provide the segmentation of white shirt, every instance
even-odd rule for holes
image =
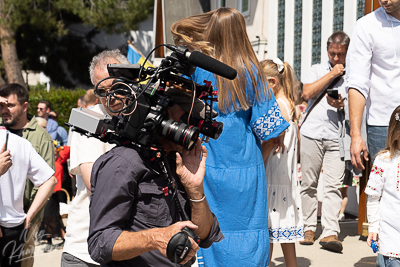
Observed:
[[[70,172],[76,176],[77,189],[75,198],[74,199],[69,210],[67,225],[66,229],[64,251],[88,263],[97,264],[90,257],[88,250],[87,240],[89,232],[89,224],[90,220],[89,213],[89,209],[90,199],[89,201],[90,192],[86,187],[81,174],[79,166],[84,163],[95,163],[96,159],[115,146],[101,141],[93,137],[89,138],[73,131],[71,135],[70,152]],[[102,105],[99,104],[91,108],[94,111],[104,115],[105,111]]]
[[[15,227],[22,224],[26,217],[23,207],[23,198],[27,176],[35,186],[40,186],[52,176],[54,175],[54,171],[36,151],[29,141],[9,132],[8,145],[8,150],[10,150],[11,155],[12,165],[8,171],[0,177],[0,225],[8,228]],[[0,129],[0,147],[2,147],[5,142],[7,129]]]
[[[378,233],[379,243],[378,253],[387,256],[400,258],[400,173],[400,151],[397,151],[393,158],[389,158],[389,152],[384,153],[377,156],[374,162],[365,191],[365,193],[369,196],[368,201],[370,201],[370,197],[380,200],[379,203],[379,212],[374,212],[367,208],[368,221],[370,222],[369,231]]]
[[[300,128],[300,133],[308,138],[320,140],[320,139],[333,140],[338,141],[339,136],[338,131],[338,121],[337,108],[330,106],[325,95],[318,104],[313,109],[310,114]],[[320,79],[331,71],[331,67],[329,61],[324,64],[316,64],[312,66],[305,80],[302,80],[303,84],[310,84]],[[338,93],[342,95],[342,99],[347,97],[345,86],[345,77],[343,76],[333,87],[334,89],[338,89]],[[308,112],[323,91],[318,94],[318,95],[311,99],[309,99],[306,114]],[[326,86],[328,87],[330,83]]]
[[[381,7],[375,11],[359,19],[356,24],[350,43],[346,59],[347,79],[347,88],[354,88],[361,92],[366,99],[367,113],[367,124],[375,126],[388,126],[390,117],[393,111],[400,103],[400,21],[393,17],[387,14],[385,10]]]

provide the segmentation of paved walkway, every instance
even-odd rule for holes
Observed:
[[[298,267],[371,267],[375,266],[376,253],[375,255],[370,248],[366,244],[365,239],[357,235],[357,220],[349,220],[340,223],[342,233],[340,234],[339,239],[343,241],[343,246],[344,248],[342,253],[335,253],[324,250],[318,243],[319,238],[313,246],[307,246],[296,244],[296,248],[298,261]],[[35,260],[34,267],[47,267],[60,266],[60,262],[62,250],[54,250],[48,253],[43,253],[43,249],[46,244],[37,245],[35,252]],[[283,255],[279,245],[274,246],[274,253],[270,267],[285,267]],[[321,233],[321,228],[319,224],[317,231],[317,238]]]
[[[298,267],[348,267],[352,266],[357,267],[374,267],[377,254],[373,253],[372,249],[366,245],[365,237],[361,237],[357,234],[358,220],[348,220],[340,223],[341,231],[339,238],[343,243],[343,253],[335,253],[322,249],[319,243],[320,238],[319,237],[322,231],[319,223],[316,235],[318,238],[314,244],[310,246],[301,245],[296,242],[296,250],[298,263]],[[286,266],[284,263],[284,259],[282,251],[279,245],[275,245],[270,267],[282,267]]]

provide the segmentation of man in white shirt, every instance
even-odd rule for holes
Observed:
[[[340,189],[345,170],[345,163],[341,159],[339,149],[338,109],[343,108],[346,95],[344,75],[344,67],[347,50],[350,39],[343,31],[337,31],[330,36],[327,43],[329,62],[313,65],[307,77],[303,82],[303,97],[308,101],[307,114],[300,129],[301,137],[301,162],[302,174],[301,195],[303,212],[305,239],[299,243],[306,246],[314,244],[317,221],[317,209],[318,205],[317,194],[317,187],[321,169],[323,164],[324,180],[324,197],[322,201],[322,214],[321,222],[323,231],[321,235],[320,245],[325,249],[336,252],[341,252],[343,248],[338,238],[340,231],[338,219],[342,199]],[[328,88],[337,90],[337,100],[329,96],[326,92]]]
[[[103,142],[95,138],[88,138],[72,131],[70,157],[70,172],[76,176],[77,186],[76,196],[71,205],[69,212],[65,238],[65,243],[61,261],[62,267],[91,266],[98,266],[99,264],[92,260],[88,251],[87,239],[89,234],[89,212],[90,180],[93,163],[102,155],[111,149],[114,145]],[[109,77],[107,70],[107,64],[130,64],[126,57],[117,50],[104,51],[93,58],[89,69],[91,81],[95,85],[104,78]],[[100,97],[101,104],[90,107],[90,109],[103,115],[107,114],[111,116],[114,115],[107,106],[106,97]],[[117,105],[114,99],[111,99],[110,104],[114,110],[122,108]],[[110,87],[112,83],[113,79],[108,79],[101,84],[105,87]]]
[[[0,246],[1,250],[0,257],[0,266],[6,267],[7,266],[21,266],[21,258],[26,240],[28,230],[31,225],[32,219],[45,204],[48,198],[52,192],[57,181],[54,175],[54,171],[35,150],[29,141],[14,134],[8,133],[7,152],[11,154],[12,165],[5,173],[0,176]],[[27,213],[24,212],[23,203],[23,196],[27,177],[39,188],[35,197]],[[6,144],[7,129],[0,129],[0,144]],[[3,159],[5,145],[2,145],[3,149],[1,154]]]
[[[349,47],[349,55],[346,60],[347,70],[347,87],[349,98],[351,149],[351,161],[354,166],[361,170],[365,169],[362,160],[362,156],[367,161],[374,158],[377,153],[385,147],[390,116],[395,108],[400,104],[400,0],[379,0],[381,7],[373,12],[363,17],[358,20],[352,36],[352,41]],[[366,104],[367,134],[367,147],[361,136],[361,127],[363,111]],[[377,266],[384,266],[383,257],[378,254],[377,261]]]
[[[361,160],[362,155],[366,161],[369,153],[371,159],[384,147],[387,135],[387,129],[391,113],[400,103],[400,0],[379,0],[381,7],[375,11],[363,17],[358,20],[352,36],[352,42],[350,43],[348,56],[346,60],[347,72],[347,86],[349,97],[349,103],[351,130],[351,148],[352,164],[362,171],[364,166]],[[368,150],[361,136],[360,130],[362,115],[366,104],[367,136]]]

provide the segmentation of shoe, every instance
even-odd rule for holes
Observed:
[[[335,235],[330,235],[332,236],[323,237],[325,238],[321,239],[319,243],[324,249],[335,252],[340,253],[342,250],[343,249],[342,242],[339,241],[337,236]]]
[[[344,221],[345,219],[345,214],[344,213],[340,213],[338,216],[338,221]]]
[[[311,230],[307,230],[306,232],[305,230],[304,237],[304,241],[300,241],[298,242],[302,245],[313,245],[315,240],[315,232]]]
[[[46,244],[45,248],[43,250],[44,253],[47,253],[53,250],[54,250],[54,245],[52,244]]]
[[[64,239],[62,242],[56,245],[55,244],[55,249],[63,249],[65,241]]]

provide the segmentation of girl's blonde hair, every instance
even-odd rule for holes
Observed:
[[[391,158],[396,154],[394,153],[398,150],[398,146],[400,139],[400,106],[398,106],[393,112],[390,118],[388,129],[388,131],[385,148],[377,154],[385,153],[386,152],[390,152],[389,158],[390,157]]]
[[[252,104],[247,97],[247,92],[252,92],[255,97],[255,102],[260,102],[270,96],[269,90],[265,78],[262,74],[262,68],[255,54],[247,35],[245,20],[241,13],[235,9],[223,7],[203,14],[196,15],[179,20],[172,25],[171,29],[176,45],[186,45],[191,48],[202,52],[228,65],[237,70],[238,76],[233,80],[224,79],[220,76],[215,75],[216,85],[218,88],[218,106],[222,113],[227,113],[232,111],[247,110]],[[263,92],[258,91],[261,84],[263,87]],[[251,89],[250,86],[250,78],[251,80]]]
[[[287,63],[283,62],[284,67],[282,71],[279,72],[277,64],[273,62],[273,60],[268,59],[261,61],[261,65],[263,69],[263,72],[267,79],[272,77],[277,79],[278,83],[287,99],[289,100],[290,104],[291,115],[294,121],[298,120],[295,115],[296,110],[295,105],[294,86],[296,79],[293,68]]]

